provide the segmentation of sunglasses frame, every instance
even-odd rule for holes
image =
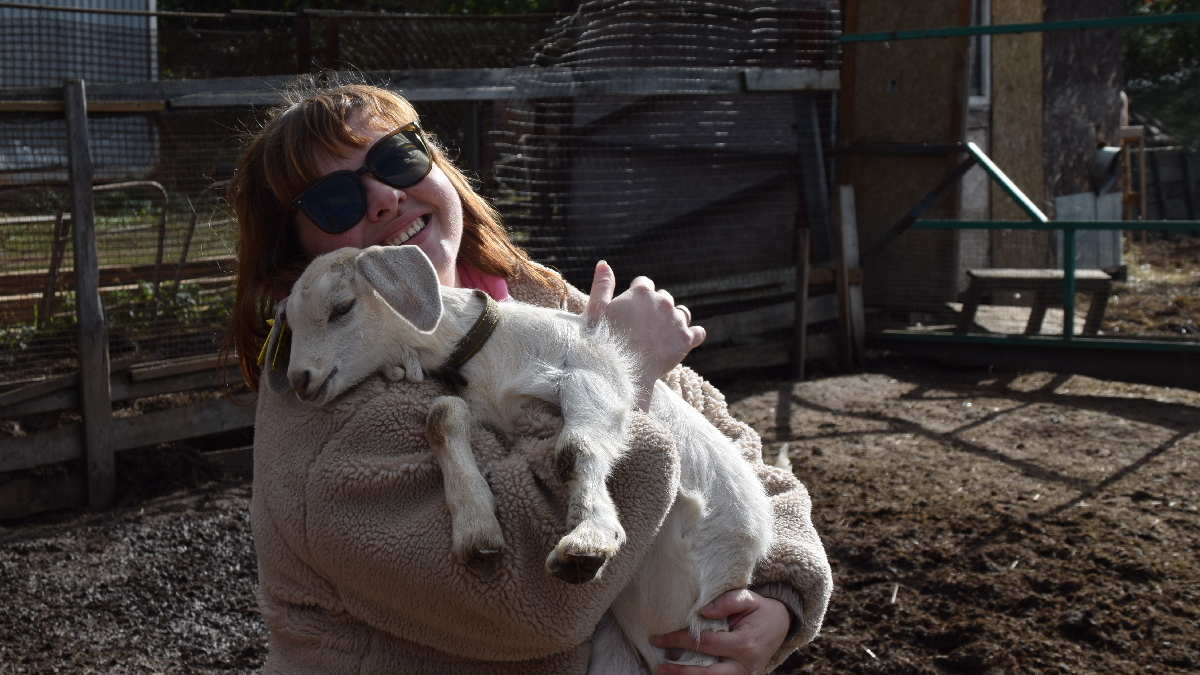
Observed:
[[[351,229],[360,221],[367,211],[367,200],[363,175],[369,173],[381,182],[393,188],[402,189],[410,187],[420,182],[431,172],[434,162],[432,154],[426,141],[423,132],[418,123],[412,122],[395,129],[372,144],[366,155],[364,165],[355,170],[340,170],[324,175],[307,188],[291,202],[292,206],[305,214],[319,229],[329,234],[340,234]],[[349,176],[359,187],[361,202],[361,210],[350,226],[342,229],[330,229],[327,223],[323,222],[324,218],[315,217],[305,206],[305,197],[325,183],[340,176]],[[428,166],[417,180],[404,184],[392,183],[375,171],[372,155],[384,141],[406,132],[414,132],[413,137],[428,159]]]

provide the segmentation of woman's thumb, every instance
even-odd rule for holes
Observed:
[[[606,308],[612,300],[616,285],[615,274],[606,261],[599,261],[596,266],[590,293],[589,301],[586,313],[586,318],[589,325],[593,324],[602,317]]]
[[[743,590],[733,590],[723,593],[701,609],[701,614],[706,617],[714,619],[728,617],[735,614],[752,610],[755,604],[754,596],[747,591]]]

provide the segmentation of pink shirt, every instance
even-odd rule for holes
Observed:
[[[486,274],[467,264],[459,262],[457,266],[457,270],[459,281],[462,287],[482,290],[496,301],[505,301],[509,299],[507,284],[504,278]]]

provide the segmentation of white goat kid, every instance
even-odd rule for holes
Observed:
[[[468,384],[457,395],[436,398],[427,419],[427,436],[443,472],[455,553],[464,561],[497,556],[504,545],[491,491],[478,469],[469,442],[471,427],[482,424],[510,434],[518,412],[532,398],[558,404],[565,424],[555,447],[555,462],[568,490],[568,533],[549,554],[545,567],[556,576],[573,584],[592,580],[622,545],[625,535],[604,482],[625,449],[625,421],[636,400],[630,364],[621,344],[601,325],[589,328],[579,315],[513,302],[499,304],[500,317],[489,339],[458,370]],[[697,639],[702,631],[727,629],[726,621],[702,618],[700,609],[724,591],[747,586],[755,564],[769,547],[772,515],[762,486],[735,446],[697,411],[659,381],[652,396],[651,415],[673,435],[681,460],[680,491],[656,541],[636,576],[611,607],[616,626],[606,620],[597,631],[591,673],[637,673],[666,661],[664,650],[650,646],[649,636],[688,627]],[[268,382],[278,390],[291,386],[300,398],[321,406],[377,371],[389,378],[417,381],[440,369],[485,309],[485,299],[473,290],[441,287],[430,262],[417,246],[341,249],[314,260],[277,311],[277,328],[285,317],[293,339],[286,382],[268,367]],[[692,651],[674,661],[706,666],[716,660]],[[279,348],[279,330],[268,340],[268,354]]]

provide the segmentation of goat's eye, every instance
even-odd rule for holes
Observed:
[[[348,302],[338,305],[333,308],[329,317],[329,321],[332,322],[340,318],[350,312],[356,302],[353,299]]]

